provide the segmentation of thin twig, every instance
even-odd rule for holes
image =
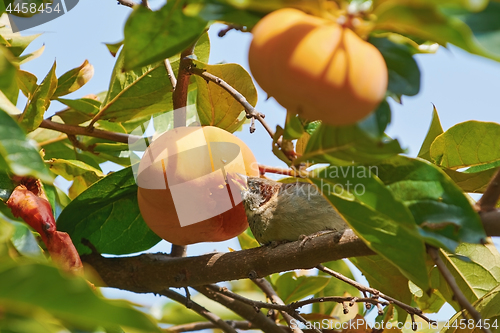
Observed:
[[[164,65],[167,72],[168,77],[172,85],[172,91],[176,91],[175,90],[177,84],[177,80],[174,72],[173,71],[171,64],[168,58],[164,60]]]
[[[97,129],[93,129],[93,131],[88,131],[88,129],[84,127],[58,123],[52,121],[47,119],[44,119],[39,127],[53,130],[64,133],[68,135],[80,135],[93,137],[124,143],[129,143],[129,139],[136,140],[142,139],[142,137],[128,134],[106,131]]]
[[[261,278],[257,278],[252,280],[267,296],[274,304],[285,305],[284,301],[280,298],[272,286],[267,280]],[[292,321],[293,317],[289,313],[285,311],[280,312],[290,328],[292,332],[297,333],[304,333],[297,325],[292,325]]]
[[[191,305],[190,309],[194,311],[204,317],[215,325],[220,329],[228,333],[237,333],[237,331],[230,325],[216,315],[208,311],[208,310],[197,303],[190,301],[190,305]],[[180,294],[170,289],[167,289],[158,294],[160,294],[185,305],[188,303],[188,299]]]
[[[219,327],[214,324],[210,322],[196,322],[187,324],[172,326],[166,329],[165,332],[179,333],[186,332],[197,331],[201,330],[219,328]],[[226,321],[226,323],[236,329],[247,330],[253,330],[257,329],[251,322],[245,321]]]
[[[347,277],[324,266],[321,264],[316,266],[317,269],[351,285],[363,292],[371,293],[375,297],[379,297],[397,305],[406,311],[410,314],[416,315],[420,317],[429,323],[434,323],[436,322],[426,317],[421,310],[408,305],[398,300],[384,294],[378,290],[373,288],[367,287],[360,283]]]
[[[212,290],[206,286],[199,287],[192,287],[196,290],[208,298],[221,304],[237,314],[244,319],[253,323],[255,327],[267,333],[283,333],[282,329],[272,320],[264,315],[261,311],[250,305],[234,299],[223,294]]]
[[[481,212],[487,212],[495,209],[496,205],[500,198],[500,168],[492,178],[489,183],[485,191],[480,199],[476,202],[476,208]]]
[[[58,136],[57,137],[40,142],[37,144],[41,147],[57,142],[62,141],[68,138],[68,137],[66,134],[62,134]]]
[[[467,299],[462,292],[457,284],[455,279],[444,263],[440,256],[438,249],[434,247],[428,246],[428,252],[431,256],[433,260],[449,286],[453,292],[454,298],[459,304],[463,309],[465,309],[476,322],[482,324],[483,322],[480,314],[472,305]],[[482,325],[480,326],[484,333],[491,333],[491,331]]]
[[[243,106],[247,115],[247,118],[254,118],[258,120],[266,130],[273,139],[274,136],[274,132],[264,119],[265,116],[257,111],[255,109],[246,99],[245,97],[230,85],[220,78],[214,75],[209,73],[205,70],[191,66],[190,65],[189,70],[192,74],[197,75],[207,80],[216,84],[225,90],[237,101]]]
[[[219,31],[218,36],[219,37],[224,37],[228,32],[232,30],[236,30],[244,32],[247,32],[248,30],[246,27],[238,25],[234,25],[230,24],[232,25],[228,25],[224,28]]]
[[[125,6],[132,7],[136,5],[136,3],[130,0],[117,0],[118,4],[120,4]]]
[[[141,5],[142,3],[142,6],[150,10],[152,9],[150,8],[148,0],[142,0]]]

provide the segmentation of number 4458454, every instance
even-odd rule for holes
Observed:
[[[6,9],[6,12],[11,13],[15,12],[18,13],[22,13],[26,14],[28,13],[32,14],[43,13],[50,13],[53,11],[59,13],[62,9],[59,8],[59,2],[53,8],[51,4],[47,3],[43,3],[38,6],[34,3],[21,3],[23,4],[17,3],[12,9],[12,3],[9,3]]]
[[[470,328],[468,329],[480,328],[484,328],[488,329],[493,328],[497,329],[499,326],[497,320],[499,319],[496,319],[492,321],[489,320],[491,319],[484,319],[477,322],[476,322],[472,319],[465,319],[461,318],[463,319],[458,319],[451,322],[446,322],[444,326],[446,328],[458,328],[463,329]]]

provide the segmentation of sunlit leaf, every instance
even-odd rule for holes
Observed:
[[[296,272],[288,272],[281,275],[276,281],[275,286],[276,291],[280,297],[286,304],[303,299],[307,296],[315,294],[322,290],[329,282],[331,278],[324,276],[298,276]]]
[[[452,169],[456,169],[471,166],[485,164],[500,160],[500,151],[496,143],[500,141],[500,124],[490,122],[468,121],[456,125],[452,127],[435,139],[430,148],[430,155],[436,165]]]
[[[37,77],[33,74],[32,73],[21,70],[19,70],[16,77],[19,88],[28,99],[31,99],[31,97],[34,93],[37,87]]]
[[[101,110],[104,110],[101,119],[116,122],[124,122],[132,119],[141,118],[162,112],[170,111],[173,109],[172,98],[172,92],[173,88],[162,60],[151,65],[128,71],[124,69],[124,52],[122,51],[118,57],[112,75],[108,92],[102,103]],[[204,59],[208,58],[209,45],[209,39],[204,35],[200,40],[196,47],[194,52],[200,59]],[[178,73],[179,59],[179,55],[170,58],[170,63],[174,73]],[[194,89],[194,85],[190,85],[190,89]]]
[[[6,170],[20,176],[33,176],[47,182],[51,182],[52,178],[41,157],[37,149],[27,140],[24,132],[14,120],[6,113],[0,109],[0,170]]]
[[[88,239],[97,249],[100,253],[119,254],[127,254],[146,250],[160,241],[159,237],[151,231],[142,218],[137,201],[137,186],[130,167],[109,175],[91,186],[77,197],[66,207],[57,220],[58,229],[65,231],[70,235],[77,250],[81,254],[91,252],[88,248],[81,243],[82,238]]]
[[[246,119],[244,112],[244,107],[232,96],[224,89],[218,85],[212,82],[208,82],[196,75],[197,91],[197,102],[196,104],[200,121],[202,125],[208,125],[218,127],[226,130],[232,132],[236,131]],[[257,93],[252,79],[246,70],[242,66],[235,64],[208,65],[194,60],[196,67],[218,77],[230,85],[237,91],[244,96],[251,105],[255,106],[257,102]]]
[[[204,32],[207,22],[199,17],[192,17],[186,16],[183,12],[183,1],[170,1],[158,11],[151,11],[142,6],[137,6],[125,24],[124,33],[125,38],[124,42],[125,66],[128,69],[134,69],[141,66],[145,66],[175,55],[182,51],[194,43]]]
[[[479,217],[462,191],[445,175],[443,171],[426,161],[400,156],[384,162],[378,165],[378,175],[397,199],[405,203],[413,214],[415,221],[419,226],[419,232],[429,243],[439,247],[444,247],[453,252],[457,246],[459,242],[480,243],[484,240],[486,236]]]
[[[352,166],[333,166],[317,171],[310,180],[317,186],[325,198],[329,201],[370,248],[382,256],[398,268],[408,278],[427,291],[429,283],[425,268],[425,260],[426,256],[424,243],[419,234],[415,223],[412,214],[404,204],[396,199],[388,188],[384,186],[380,180],[376,178],[377,167]],[[405,251],[401,251],[404,247]]]
[[[43,310],[55,316],[83,329],[90,329],[100,326],[108,327],[118,325],[145,332],[160,332],[152,318],[134,308],[127,301],[107,300],[93,293],[85,279],[62,275],[56,268],[40,264],[9,264],[3,263],[0,267],[0,304],[8,308],[10,312],[18,310],[20,314],[26,311],[34,312]]]
[[[352,165],[352,163],[359,163],[368,164],[389,158],[403,152],[403,151],[397,140],[386,138],[375,140],[369,137],[364,130],[355,125],[338,127],[321,124],[317,130],[312,134],[302,157],[295,160],[293,164],[297,165],[304,162],[313,163],[331,163],[337,165]]]
[[[33,94],[33,96],[29,102],[20,118],[20,124],[27,132],[31,132],[39,126],[43,120],[44,115],[50,105],[50,99],[57,86],[57,78],[55,74],[56,64],[54,61],[54,64],[42,83],[38,86]]]
[[[58,83],[57,88],[50,99],[54,99],[60,96],[66,95],[75,91],[79,89],[89,81],[92,77],[94,73],[94,69],[92,65],[86,59],[82,65],[67,72],[58,78]]]
[[[387,295],[393,297],[406,304],[410,304],[412,296],[408,286],[408,279],[392,264],[381,256],[368,256],[364,257],[358,257],[349,259],[363,274],[368,281],[371,287],[376,289]],[[398,322],[405,322],[408,315],[406,311],[396,306],[398,313]]]
[[[418,157],[422,158],[428,161],[432,162],[432,159],[430,155],[430,148],[436,137],[440,135],[444,132],[442,128],[436,108],[435,109],[435,105],[433,109],[433,114],[430,127],[418,154]]]

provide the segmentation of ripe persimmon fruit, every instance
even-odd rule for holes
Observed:
[[[268,14],[252,29],[253,38],[249,51],[249,65],[254,78],[265,91],[288,110],[310,120],[321,120],[326,123],[336,125],[347,125],[355,123],[364,118],[374,110],[384,98],[388,82],[388,72],[384,58],[376,47],[360,38],[354,31],[333,21],[309,15],[299,10],[291,8],[283,8]]]
[[[257,163],[253,154],[246,144],[234,135],[217,127],[206,126],[204,127],[178,127],[162,134],[147,148],[140,162],[137,176],[139,208],[144,221],[157,235],[174,244],[185,245],[201,242],[223,241],[239,235],[249,226],[239,192],[231,191],[231,185],[226,180],[226,174],[238,173],[250,176],[258,176],[259,172]]]

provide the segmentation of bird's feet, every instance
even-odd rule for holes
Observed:
[[[301,235],[299,238],[300,242],[301,241],[299,245],[300,249],[303,249],[306,243],[311,240],[317,237],[322,236],[326,234],[334,233],[338,232],[335,230],[324,230],[308,235]]]

